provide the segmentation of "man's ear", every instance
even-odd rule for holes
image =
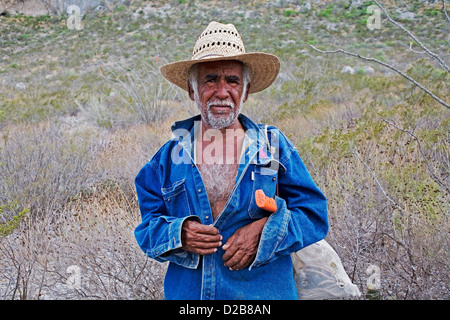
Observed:
[[[192,101],[195,101],[194,94],[194,90],[192,88],[190,81],[188,81],[188,90],[189,96]]]
[[[249,82],[247,85],[247,89],[245,93],[245,96],[243,102],[247,102],[246,101],[248,98],[250,87],[251,84]]]

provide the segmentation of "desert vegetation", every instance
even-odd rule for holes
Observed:
[[[328,198],[330,230],[326,239],[339,255],[349,276],[363,294],[359,299],[449,299],[449,145],[450,120],[448,108],[399,74],[380,64],[340,53],[322,53],[307,44],[322,51],[341,49],[389,64],[415,80],[444,102],[449,103],[449,72],[382,13],[379,30],[367,28],[368,8],[374,1],[234,1],[161,0],[157,1],[125,1],[115,5],[110,3],[87,9],[81,18],[81,29],[68,29],[66,13],[31,16],[0,11],[0,299],[163,299],[164,265],[148,259],[135,242],[133,232],[140,219],[133,181],[139,169],[169,137],[172,122],[195,114],[197,110],[184,92],[163,79],[158,70],[163,63],[189,58],[197,36],[211,20],[234,23],[242,36],[247,50],[270,52],[279,56],[282,64],[280,74],[272,87],[249,97],[242,112],[258,122],[276,125],[292,140],[316,182]],[[450,25],[445,9],[450,6],[447,1],[380,1],[392,19],[406,28],[444,61],[448,61]],[[379,268],[379,286],[367,288],[373,266]]]

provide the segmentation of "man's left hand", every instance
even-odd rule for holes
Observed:
[[[264,218],[251,223],[239,229],[230,237],[222,248],[225,252],[223,258],[225,265],[231,270],[240,270],[250,265],[255,260],[261,234],[264,226],[268,218]]]

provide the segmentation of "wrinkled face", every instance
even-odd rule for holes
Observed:
[[[197,92],[189,83],[189,95],[196,103],[201,112],[202,120],[206,127],[217,129],[222,129],[231,127],[235,124],[242,105],[247,100],[248,92],[248,87],[244,90],[243,68],[241,63],[234,61],[216,61],[214,62],[208,62],[199,64],[197,72]]]

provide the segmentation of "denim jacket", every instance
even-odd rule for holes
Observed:
[[[164,283],[165,299],[209,300],[214,299],[298,299],[290,254],[324,238],[328,230],[326,198],[316,185],[305,167],[294,145],[275,127],[256,124],[241,113],[238,118],[245,130],[245,137],[234,188],[223,210],[214,220],[201,175],[195,163],[194,146],[200,120],[200,115],[175,123],[172,127],[173,137],[159,149],[149,162],[145,164],[136,177],[135,182],[142,220],[135,230],[135,237],[142,250],[150,257],[161,262],[170,261]],[[225,251],[220,248],[213,254],[200,256],[182,249],[181,228],[184,221],[188,219],[215,226],[223,237],[222,244],[239,228],[264,217],[269,217],[262,232],[255,260],[248,268],[231,272],[221,259]],[[275,198],[277,209],[273,214],[263,210],[255,204],[255,192],[262,188],[267,196]]]

